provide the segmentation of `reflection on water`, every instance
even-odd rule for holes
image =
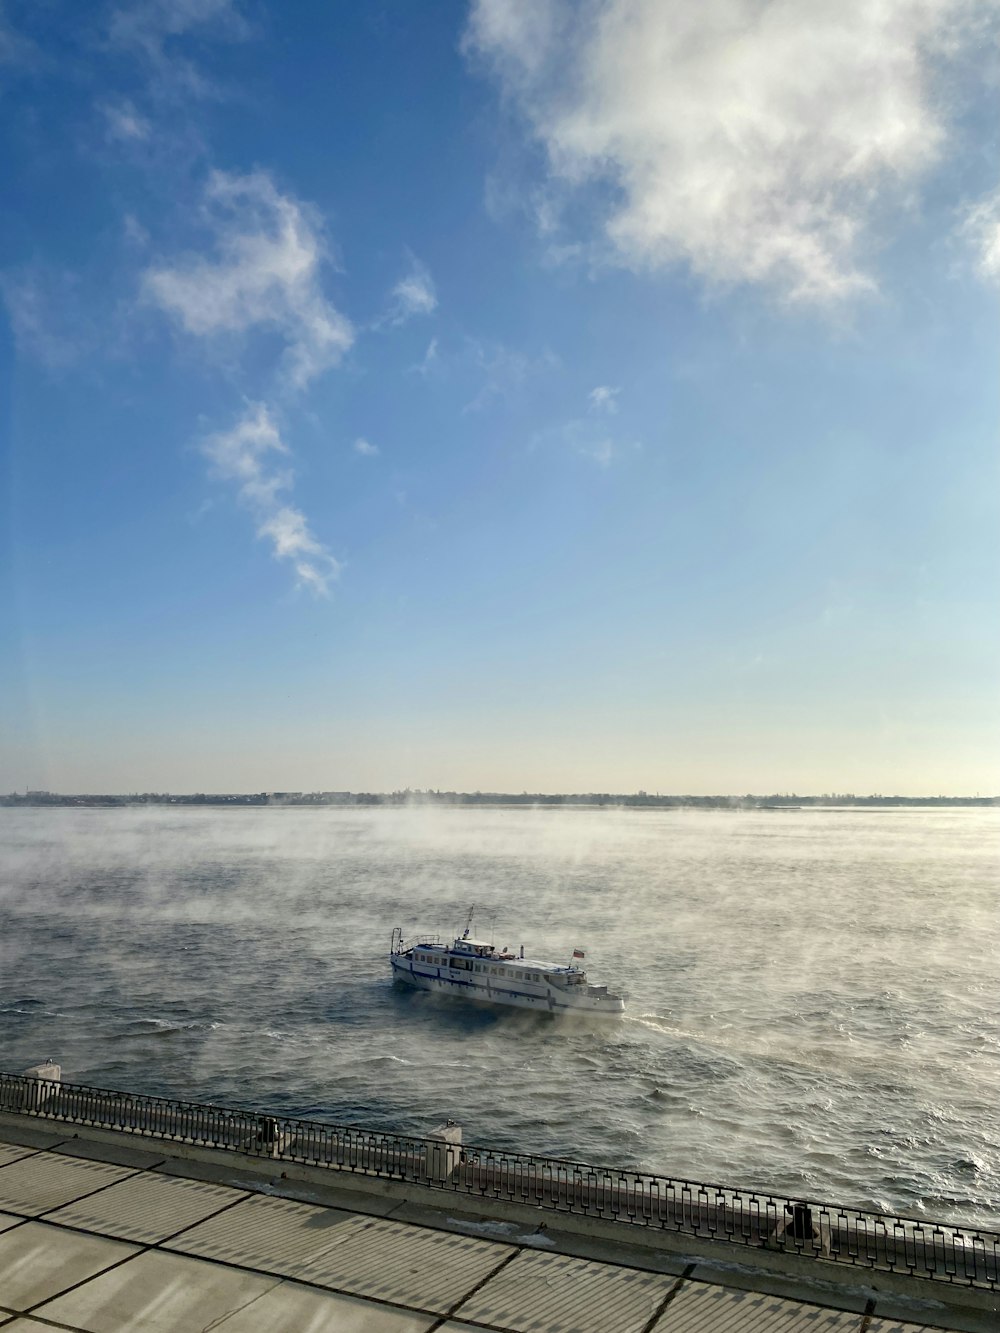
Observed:
[[[730,812],[522,810],[55,810],[0,810],[0,1066],[16,1069],[52,1055],[79,1081],[251,1105],[399,1130],[420,1130],[451,1116],[464,1124],[467,1140],[679,1175],[1000,1225],[1000,990],[994,961],[1000,941],[995,885],[1000,812],[994,810]],[[496,920],[496,942],[559,961],[585,946],[590,977],[630,992],[628,1014],[616,1021],[492,1011],[393,987],[386,958],[391,928],[449,933],[475,900],[479,932]]]

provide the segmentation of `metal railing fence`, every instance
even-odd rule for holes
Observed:
[[[989,1291],[1000,1288],[1000,1234],[980,1229],[671,1178],[453,1142],[447,1132],[419,1137],[98,1088],[0,1072],[0,1112],[34,1116],[44,1120],[125,1132],[158,1140],[221,1149],[290,1163],[417,1184],[478,1199],[531,1205],[546,1210],[645,1227],[705,1241],[782,1251],[857,1269],[878,1270]]]

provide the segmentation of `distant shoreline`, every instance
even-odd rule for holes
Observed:
[[[36,791],[0,796],[0,807],[89,807],[108,808],[142,806],[278,807],[416,807],[420,806],[537,808],[542,807],[757,810],[780,811],[812,809],[860,809],[906,807],[995,807],[1000,805],[1000,796],[923,796],[828,794],[817,796],[783,795],[704,796],[637,793],[594,793],[578,794],[453,792],[409,790],[388,793],[348,792],[273,792],[214,794],[207,793],[71,794]]]

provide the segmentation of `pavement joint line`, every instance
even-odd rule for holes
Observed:
[[[264,1291],[252,1296],[242,1305],[233,1310],[227,1311],[217,1317],[203,1328],[199,1333],[209,1333],[234,1315],[238,1315],[282,1284],[280,1278],[273,1287],[269,1287]]]
[[[518,1246],[512,1248],[511,1252],[493,1269],[470,1289],[461,1296],[447,1311],[444,1318],[449,1319],[454,1317],[456,1311],[496,1276],[528,1247]]]
[[[192,1259],[202,1262],[206,1262],[243,1272],[266,1276],[275,1276],[278,1281],[294,1281],[321,1291],[333,1291],[345,1295],[357,1295],[351,1292],[286,1274],[276,1273],[274,1271],[239,1263],[235,1260],[218,1257],[207,1258],[203,1256],[162,1248],[185,1233],[246,1201],[248,1197],[254,1197],[255,1192],[245,1190],[238,1186],[224,1186],[224,1188],[230,1188],[239,1193],[240,1197],[220,1206],[216,1211],[203,1218],[197,1219],[165,1237],[149,1242],[129,1240],[123,1237],[109,1236],[99,1232],[59,1221],[51,1221],[46,1224],[59,1228],[72,1231],[79,1234],[85,1234],[132,1245],[137,1252],[128,1258],[138,1258],[142,1254],[159,1251],[172,1256]],[[405,1306],[376,1297],[365,1296],[361,1298],[392,1307],[423,1314],[428,1313],[414,1306]],[[402,1223],[406,1226],[441,1234],[441,1229],[422,1224],[410,1223]],[[510,1242],[492,1240],[488,1242],[503,1247],[511,1246],[513,1252],[505,1262],[509,1262],[515,1255],[520,1247],[512,1246]],[[375,1214],[358,1214],[369,1218],[368,1226],[381,1219]],[[334,1204],[310,1204],[314,1206],[332,1208],[338,1211],[346,1211]],[[136,1175],[146,1174],[141,1169],[122,1179],[134,1179]],[[22,1222],[28,1222],[40,1219],[33,1217],[23,1217]],[[102,1190],[97,1190],[79,1198],[89,1198]],[[282,1197],[266,1194],[263,1197],[280,1198]],[[94,1274],[88,1281],[102,1274]],[[18,1228],[8,1228],[12,1231]],[[48,1300],[55,1299],[50,1296]],[[112,1187],[108,1185],[104,1189]],[[69,1205],[57,1205],[63,1207]],[[101,1272],[111,1271],[107,1269]],[[122,1182],[111,1182],[115,1184]]]
[[[28,1315],[24,1312],[14,1312],[12,1319],[29,1318],[55,1330],[59,1330],[63,1333],[83,1333],[79,1325],[72,1325],[50,1319],[42,1314],[34,1314]],[[1,1330],[6,1325],[0,1325]]]
[[[658,1307],[640,1331],[640,1333],[650,1333],[662,1316],[664,1312],[679,1293],[685,1281],[690,1280],[697,1265],[693,1262],[688,1264],[661,1301]]]
[[[15,1144],[10,1144],[3,1140],[4,1145],[17,1148],[22,1147],[26,1148],[24,1155],[7,1162],[0,1163],[0,1171],[19,1162],[24,1162],[28,1157],[36,1156],[51,1150],[50,1148],[28,1148],[27,1145]]]
[[[81,1202],[94,1196],[126,1180],[131,1179],[138,1175],[142,1174],[142,1168],[133,1170],[127,1175],[81,1194],[61,1203],[56,1204],[41,1212],[33,1215],[29,1220],[42,1221],[50,1214],[64,1207]],[[105,1162],[100,1165],[110,1165]],[[20,1212],[14,1214],[20,1216]]]
[[[157,1252],[176,1258],[188,1259],[258,1276],[274,1277],[278,1283],[289,1282],[304,1286],[325,1294],[334,1293],[391,1309],[436,1319],[436,1313],[415,1305],[409,1305],[372,1295],[360,1295],[357,1291],[316,1281],[309,1278],[239,1263],[233,1260],[216,1256],[208,1257],[180,1250],[162,1249],[163,1241],[138,1245],[142,1253]],[[446,1320],[450,1315],[440,1316]],[[513,1255],[503,1262],[509,1262]],[[471,1290],[463,1299],[472,1294]],[[192,1222],[192,1227],[200,1224]],[[509,1333],[506,1329],[499,1333]],[[502,1264],[493,1272],[499,1271]],[[138,1258],[138,1254],[130,1257]]]
[[[50,1222],[45,1224],[65,1230],[130,1245],[134,1252],[62,1290],[48,1295],[45,1299],[21,1312],[22,1316],[34,1316],[34,1311],[54,1300],[69,1294],[90,1282],[127,1263],[145,1253],[159,1248],[159,1242],[149,1243],[133,1242],[117,1237],[108,1237],[92,1229],[87,1230],[77,1227],[67,1226],[58,1222]],[[108,1188],[125,1180],[131,1180],[140,1175],[145,1174],[142,1170],[137,1170],[126,1176],[105,1186],[81,1196],[68,1202],[74,1203],[90,1198]],[[237,1199],[222,1207],[210,1216],[214,1216],[233,1207],[243,1200]],[[193,1222],[177,1231],[174,1235],[180,1235],[199,1222]],[[27,1221],[39,1221],[47,1215],[42,1214],[36,1217],[23,1219]],[[62,1204],[55,1209],[46,1210],[51,1212],[68,1205]],[[174,1239],[173,1235],[164,1239]],[[14,1231],[17,1227],[8,1229]]]
[[[222,1205],[215,1211],[204,1217],[191,1222],[180,1228],[175,1232],[154,1242],[144,1245],[144,1249],[151,1249],[158,1248],[167,1242],[172,1241],[186,1232],[208,1221],[213,1220],[225,1212],[230,1210],[246,1200],[246,1194],[242,1197],[235,1199],[228,1203]]]
[[[89,1226],[63,1220],[47,1219],[46,1224],[78,1234],[113,1240],[133,1245],[143,1251],[154,1249],[167,1242],[172,1241],[194,1227],[213,1219],[236,1206],[245,1199],[236,1199],[219,1206],[215,1211],[193,1221],[156,1241],[143,1241],[95,1230],[93,1226]],[[42,1220],[38,1218],[26,1217],[23,1221]],[[12,1232],[18,1228],[12,1227],[7,1230]],[[87,1199],[92,1196],[81,1196]],[[70,1205],[59,1205],[65,1207]]]
[[[22,1317],[34,1317],[34,1311],[54,1300],[60,1298],[77,1290],[95,1279],[124,1265],[137,1255],[129,1254],[116,1261],[61,1290],[51,1293],[42,1300],[20,1312]]]
[[[68,1150],[72,1145],[88,1141],[77,1135],[51,1146],[43,1151],[51,1151],[75,1160],[95,1161],[107,1165],[121,1166],[123,1164],[99,1157],[82,1157]],[[169,1159],[165,1156],[146,1166],[136,1169],[148,1171],[155,1171]]]

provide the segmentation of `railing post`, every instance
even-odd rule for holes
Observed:
[[[462,1127],[450,1121],[427,1135],[426,1140],[426,1164],[425,1168],[427,1179],[436,1183],[447,1184],[458,1168],[461,1159]]]
[[[59,1090],[61,1083],[61,1065],[50,1060],[28,1068],[22,1072],[22,1077],[31,1081],[25,1085],[24,1110],[29,1113],[41,1112],[45,1106]]]

